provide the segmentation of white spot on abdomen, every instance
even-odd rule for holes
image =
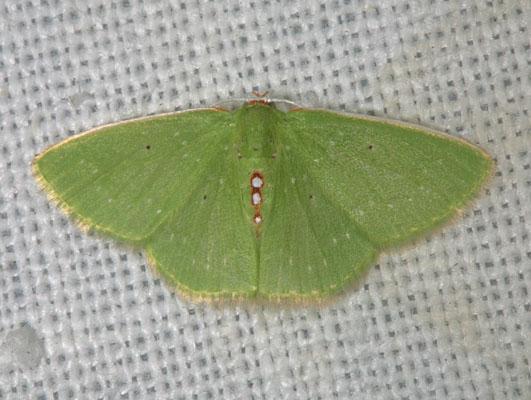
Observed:
[[[250,178],[251,194],[251,204],[254,208],[254,216],[253,220],[256,225],[262,223],[263,219],[260,212],[260,205],[262,202],[262,194],[261,190],[264,185],[265,187],[264,179],[262,175],[256,170]],[[259,234],[257,230],[257,238]]]
[[[261,188],[263,185],[263,180],[259,177],[257,176],[252,179],[252,186],[255,188]]]

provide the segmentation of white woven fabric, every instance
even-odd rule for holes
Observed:
[[[530,355],[531,341],[531,214],[530,39],[531,3],[527,0],[479,1],[344,0],[324,1],[139,1],[58,0],[54,1],[5,1],[0,12],[0,399],[111,398],[262,398],[475,399],[531,399]],[[67,137],[99,125],[151,114],[212,104],[225,99],[248,96],[253,89],[313,107],[378,115],[435,128],[479,145],[495,158],[497,168],[491,182],[470,209],[439,232],[382,256],[358,287],[332,303],[316,307],[211,306],[187,302],[177,296],[148,267],[143,253],[105,238],[85,233],[48,201],[32,177],[30,162],[37,153]]]

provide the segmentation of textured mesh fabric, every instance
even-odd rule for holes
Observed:
[[[530,355],[531,341],[531,217],[530,36],[531,6],[529,0],[413,2],[404,0],[378,2],[353,0],[323,1],[83,1],[3,1],[0,10],[0,399],[137,398],[274,398],[531,399]],[[151,114],[208,105],[225,99],[247,97],[252,90],[271,92],[272,97],[292,100],[306,106],[377,115],[435,128],[477,144],[491,154],[497,165],[492,181],[470,208],[439,232],[381,256],[360,285],[336,301],[316,307],[214,306],[189,302],[177,296],[147,266],[145,255],[115,241],[84,232],[47,200],[32,176],[30,162],[37,153],[77,133],[103,124]]]

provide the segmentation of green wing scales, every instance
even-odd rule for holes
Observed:
[[[106,126],[68,140],[43,152],[34,161],[35,173],[54,199],[84,225],[146,249],[151,263],[180,292],[196,298],[241,297],[260,297],[270,299],[313,299],[331,295],[353,282],[374,260],[382,249],[402,242],[432,229],[458,212],[481,188],[492,171],[492,161],[485,153],[465,142],[406,125],[327,112],[300,109],[285,113],[262,101],[254,101],[232,113],[211,109],[189,111]],[[265,182],[263,187],[253,188],[250,179],[259,175]]]
[[[232,131],[230,113],[212,109],[206,109],[143,119],[104,127],[73,138],[49,149],[36,158],[34,165],[36,174],[55,200],[86,227],[95,229],[120,239],[146,248],[156,269],[182,292],[199,296],[234,295],[243,296],[256,293],[256,246],[252,231],[242,212],[240,190],[235,179],[236,157],[228,157]]]
[[[479,191],[492,171],[492,162],[485,153],[465,142],[401,124],[328,112],[301,109],[286,113],[279,141],[278,165],[270,217],[264,216],[266,222],[261,239],[260,256],[260,293],[267,297],[321,297],[338,291],[354,281],[371,264],[382,249],[398,244],[430,230],[457,213]]]
[[[419,128],[397,123],[360,117],[349,116],[325,111],[301,110],[288,113],[287,117],[290,135],[286,135],[286,143],[300,167],[319,185],[352,217],[354,225],[381,248],[398,244],[432,228],[455,214],[477,193],[491,173],[492,161],[484,152],[462,140],[454,139]]]

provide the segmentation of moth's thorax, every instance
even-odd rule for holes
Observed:
[[[273,158],[276,151],[278,128],[280,124],[283,112],[276,110],[273,106],[268,104],[254,103],[243,107],[234,113],[234,136],[235,144],[241,158],[253,159],[254,158]]]

